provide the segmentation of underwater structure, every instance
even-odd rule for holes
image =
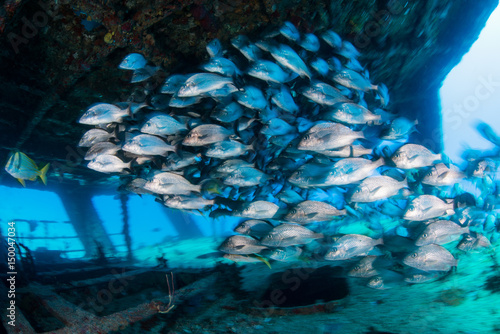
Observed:
[[[348,229],[331,231],[322,222],[337,221],[337,216],[349,215],[354,222],[365,206],[352,204],[372,201],[351,194],[348,207],[324,207],[311,211],[309,192],[346,184],[317,176],[343,169],[333,163],[356,158],[354,145],[345,154],[335,151],[354,142],[331,143],[357,133],[368,139],[382,136],[377,127],[389,138],[394,117],[405,117],[419,128],[408,137],[420,150],[412,155],[408,166],[398,160],[402,148],[387,153],[375,150],[376,141],[369,142],[370,153],[361,153],[370,171],[384,165],[375,161],[390,160],[398,169],[422,168],[450,168],[445,158],[432,155],[442,150],[438,90],[443,79],[474,41],[497,2],[459,2],[339,1],[311,3],[266,2],[225,4],[192,2],[160,3],[83,2],[76,4],[53,2],[28,3],[9,1],[4,4],[0,29],[3,43],[0,123],[1,153],[6,162],[11,151],[23,151],[36,161],[51,163],[47,176],[49,188],[60,196],[88,261],[72,262],[18,248],[24,274],[19,284],[17,327],[9,326],[7,318],[1,320],[9,332],[27,333],[124,332],[270,332],[302,333],[313,329],[321,333],[346,332],[411,332],[414,327],[434,331],[435,318],[453,319],[453,312],[445,307],[465,307],[478,299],[492,315],[498,291],[498,265],[494,251],[480,257],[491,273],[480,280],[471,272],[480,270],[473,251],[489,244],[475,232],[460,241],[459,284],[453,273],[457,258],[440,246],[469,232],[472,220],[465,208],[479,206],[495,211],[499,196],[494,183],[486,191],[490,197],[479,204],[464,194],[451,205],[431,196],[416,180],[410,180],[414,207],[424,207],[420,217],[407,208],[403,218],[415,222],[456,214],[462,224],[447,226],[446,242],[421,240],[429,232],[416,223],[410,230],[411,246],[380,238],[362,239]],[[215,239],[204,249],[219,250],[240,264],[217,263],[223,255],[203,252],[194,260],[195,247],[186,240],[187,253],[156,255],[154,266],[137,266],[140,255],[132,251],[128,204],[131,193],[160,195],[157,200],[172,208],[201,211],[220,220],[227,215],[274,222],[257,222],[258,238]],[[120,201],[124,244],[118,260],[108,256],[117,251],[91,199],[97,194],[113,195]],[[156,113],[172,102],[167,84],[176,74],[193,74],[174,84],[179,111],[173,114],[179,132],[158,133],[144,128],[149,120],[157,127]],[[242,66],[244,74],[213,73],[208,68],[214,58],[228,58],[255,42],[261,56]],[[276,159],[293,140],[296,157],[305,151],[342,156],[322,158],[288,169],[281,160],[272,173],[265,152]],[[91,151],[78,145],[92,126],[116,138],[103,140],[121,148],[86,160]],[[291,183],[302,201],[290,197],[250,212],[246,204],[277,196],[282,189],[265,188],[265,184]],[[164,208],[179,235],[203,236],[195,218]],[[242,161],[255,166],[237,165],[237,169],[249,173],[232,180],[235,169],[213,181],[213,172],[231,157],[229,150],[242,150]],[[351,256],[367,255],[358,265],[332,262],[340,259],[339,249],[353,241],[365,248]],[[209,113],[225,106],[229,95],[247,111],[225,122]],[[261,80],[264,103],[281,108],[266,115],[244,96]],[[396,191],[382,194],[381,199],[400,194],[406,174],[384,174],[384,184],[395,183]],[[185,181],[163,164],[176,163],[192,157],[195,169],[181,168]],[[335,131],[317,146],[306,142],[326,124]],[[403,271],[410,267],[423,270],[406,277],[406,282],[436,281],[426,289],[419,284],[400,286]],[[256,143],[257,132],[269,137],[294,134],[288,142]],[[273,232],[280,235],[280,227],[294,226],[291,237],[280,243],[270,240]],[[312,251],[305,246],[331,234],[337,237],[325,241],[328,250]],[[438,309],[428,317],[420,315],[419,307],[432,299]],[[481,228],[493,235],[499,225],[493,217],[481,221]],[[277,76],[263,77],[253,62],[273,67]],[[399,301],[421,290],[423,297],[410,299],[414,304],[401,311]],[[1,173],[2,186],[21,187],[6,171]],[[478,332],[496,331],[499,324],[487,319]],[[355,318],[376,305],[379,311],[360,322]],[[112,120],[93,123],[83,118],[106,114]],[[314,57],[327,59],[334,54],[339,60],[310,65]],[[228,139],[244,146],[208,147]],[[343,106],[322,117],[323,107],[339,103]],[[296,117],[319,123],[299,129]],[[327,88],[314,83],[326,76],[334,78]],[[292,104],[286,105],[288,95],[301,104],[299,115]],[[191,109],[179,108],[192,96],[198,96]],[[134,146],[158,149],[162,152],[139,152]],[[281,258],[291,256],[302,263],[291,265]],[[298,131],[272,120],[290,121]],[[382,270],[382,275],[366,276],[375,267]],[[29,188],[48,189],[40,183],[29,183]],[[193,93],[186,90],[207,84],[211,85]],[[419,265],[418,257],[437,256]],[[203,139],[214,136],[200,143],[190,143],[187,138]],[[363,169],[365,165],[348,166],[345,171]],[[308,176],[304,182],[296,175],[299,170]],[[383,289],[367,294],[366,286]],[[456,333],[456,325],[441,330]],[[386,310],[400,311],[393,319]],[[198,127],[213,126],[206,134]],[[260,253],[264,249],[277,251],[272,254]],[[325,192],[324,196],[334,197],[340,194]],[[247,36],[240,45],[237,36]],[[138,130],[148,137],[137,138]]]

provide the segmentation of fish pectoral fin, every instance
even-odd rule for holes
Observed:
[[[428,212],[431,208],[432,210],[432,207],[428,207],[424,209],[422,209],[422,212]]]
[[[20,178],[17,178],[17,179],[23,186],[24,187],[25,187],[25,183],[24,179]]]
[[[269,268],[269,269],[273,269],[272,268],[269,262],[266,258],[263,257],[258,254],[254,254],[255,257],[259,260],[266,264]]]
[[[450,172],[446,171],[444,172],[440,174],[439,173],[439,178],[446,178],[449,173]]]
[[[244,245],[238,245],[234,247],[236,248],[234,249],[240,250],[244,248],[246,246]]]
[[[313,212],[308,214],[305,216],[308,218],[313,218],[319,214],[317,212]]]
[[[379,186],[375,188],[370,192],[373,194],[375,194],[382,189],[382,186]]]

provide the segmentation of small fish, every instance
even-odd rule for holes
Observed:
[[[376,90],[377,86],[372,84],[369,79],[365,78],[360,74],[352,70],[348,69],[344,69],[334,75],[332,79],[337,83],[345,87],[361,91],[367,92],[371,90]]]
[[[252,86],[245,86],[242,90],[234,94],[237,102],[246,107],[252,109],[262,110],[266,108],[268,104],[266,99],[264,95],[261,90],[256,87]]]
[[[78,144],[79,147],[90,147],[100,142],[105,142],[115,137],[114,133],[110,133],[105,130],[101,129],[90,129],[84,134]]]
[[[230,78],[222,76],[218,74],[210,73],[198,73],[189,77],[179,89],[176,93],[178,97],[192,97],[199,96],[211,91],[221,88],[225,86],[235,86]]]
[[[272,94],[271,101],[275,104],[280,108],[290,113],[295,114],[299,111],[299,108],[295,102],[292,95],[287,87],[288,86],[282,85],[279,91],[274,91],[276,92]]]
[[[291,261],[298,260],[303,252],[303,251],[300,247],[296,246],[288,246],[290,247],[280,248],[276,248],[271,251],[272,252],[266,256],[276,261],[287,262]]]
[[[297,204],[303,201],[305,199],[295,191],[291,189],[284,189],[279,193],[278,193],[276,197],[286,204]]]
[[[329,221],[333,220],[337,216],[345,215],[347,210],[340,210],[329,204],[324,202],[308,200],[303,202],[299,203],[292,208],[284,218],[284,219],[288,221],[293,222],[304,224],[316,222]]]
[[[145,67],[147,63],[147,60],[141,54],[135,53],[131,53],[125,57],[119,65],[118,67],[121,69],[131,70],[135,70],[140,69]]]
[[[404,281],[411,284],[417,284],[430,282],[435,281],[441,278],[443,275],[437,272],[429,272],[419,271],[417,272],[409,272],[411,273],[405,275]]]
[[[361,55],[360,54],[358,50],[357,50],[351,42],[344,40],[343,39],[341,48],[338,54],[343,56],[348,59],[357,58]]]
[[[301,90],[301,94],[313,101],[319,104],[327,106],[332,106],[337,103],[346,102],[351,102],[348,98],[344,96],[340,90],[332,86],[322,82],[318,81],[314,81],[311,85]]]
[[[182,176],[173,173],[167,172],[163,172],[158,174],[157,174],[150,180],[145,184],[144,189],[145,189],[157,194],[170,195],[189,195],[193,192],[201,193],[201,186],[192,184]]]
[[[221,57],[223,53],[223,50],[222,45],[219,39],[215,38],[207,44],[206,49],[208,53],[211,58],[217,57]]]
[[[365,255],[370,251],[377,245],[383,244],[383,239],[374,239],[363,235],[357,234],[348,234],[341,237],[336,241],[332,244],[331,248],[325,256],[325,260],[346,260],[357,256],[361,256]]]
[[[268,175],[257,169],[252,167],[247,167],[245,168],[240,168],[227,175],[222,178],[223,183],[230,186],[247,187],[260,185],[264,184],[267,180],[273,179],[273,176]]]
[[[290,79],[290,75],[283,70],[280,66],[273,62],[266,60],[258,60],[250,65],[250,68],[248,69],[247,74],[253,77],[266,81],[278,83],[284,83]]]
[[[347,158],[340,160],[333,165],[331,171],[326,177],[322,186],[343,185],[351,184],[359,181],[369,176],[377,168],[384,165],[384,160],[383,158],[373,161],[361,158]]]
[[[161,88],[160,92],[163,94],[175,94],[179,89],[186,81],[187,79],[193,75],[193,74],[188,75],[180,74],[174,74],[167,78]]]
[[[372,277],[378,274],[379,273],[375,267],[374,266],[374,262],[379,258],[376,256],[365,256],[349,271],[347,273],[348,276],[352,277],[356,277],[363,278]]]
[[[443,247],[438,245],[433,244],[429,244],[421,247],[418,247],[416,251],[410,253],[403,259],[403,263],[409,266],[426,272],[431,271],[449,271],[453,267],[457,267],[457,261],[450,252]]]
[[[95,125],[110,123],[115,122],[121,122],[123,117],[129,114],[130,110],[128,109],[124,110],[112,104],[102,103],[97,103],[88,108],[78,121],[80,124]]]
[[[151,194],[153,193],[149,191],[145,189],[144,190],[145,183],[146,185],[147,180],[140,178],[135,178],[126,183],[121,185],[118,189],[121,191],[131,192],[141,196],[144,194]]]
[[[310,62],[310,66],[320,74],[321,76],[326,77],[329,71],[329,67],[327,62],[324,59],[320,58],[315,58]]]
[[[270,136],[285,135],[291,133],[296,132],[296,128],[292,126],[286,122],[278,118],[274,118],[267,122],[261,130],[261,133]]]
[[[491,243],[484,235],[477,233],[477,237],[474,237],[469,234],[465,234],[462,239],[457,246],[457,248],[465,252],[467,252],[483,248],[487,248],[491,247]]]
[[[290,22],[289,21],[285,21],[283,25],[279,30],[280,34],[291,41],[296,42],[300,39],[300,34],[296,27]]]
[[[307,33],[303,35],[298,43],[301,47],[308,51],[315,53],[319,51],[320,47],[320,43],[319,40],[314,34],[310,33]]]
[[[325,32],[320,36],[328,45],[337,50],[340,50],[342,46],[342,40],[340,36],[332,30],[329,30]]]
[[[446,215],[451,215],[455,213],[453,200],[447,200],[446,202],[435,196],[431,195],[420,195],[409,202],[406,209],[404,214],[403,219],[415,221],[422,221]]]
[[[216,73],[220,74],[224,76],[232,77],[236,75],[241,75],[241,71],[237,67],[232,61],[226,58],[220,57],[212,57],[208,62],[201,66],[202,69],[209,72]]]
[[[352,202],[373,202],[391,197],[397,195],[402,188],[408,188],[408,184],[406,179],[402,181],[398,181],[391,177],[385,176],[373,176],[363,180],[359,185],[354,188],[350,200]]]
[[[201,155],[188,152],[183,152],[181,157],[175,153],[171,154],[167,156],[166,161],[162,167],[161,171],[175,171],[180,170],[188,166],[195,164],[201,160]]]
[[[138,155],[159,155],[164,156],[168,154],[168,152],[172,152],[176,151],[176,147],[168,144],[160,138],[152,135],[144,134],[140,134],[142,135],[137,135],[126,141],[122,148],[123,151],[129,152]]]
[[[200,196],[190,195],[192,196],[187,196],[175,195],[177,196],[165,197],[163,204],[168,207],[181,210],[202,210],[209,206],[214,205],[215,201],[213,200],[208,200]]]
[[[133,74],[130,82],[132,83],[136,83],[145,81],[149,79],[154,76],[156,72],[160,70],[160,67],[155,67],[146,65],[145,67],[133,70]]]
[[[265,201],[253,201],[255,202],[243,203],[242,204],[239,209],[233,211],[233,216],[239,217],[243,217],[257,219],[266,219],[273,218],[277,212],[279,208],[279,206],[271,202]]]
[[[276,45],[270,45],[269,51],[274,59],[280,63],[280,64],[298,74],[302,77],[306,77],[311,79],[312,75],[307,66],[304,62],[294,50],[290,46],[283,44]]]
[[[412,121],[404,117],[400,117],[393,120],[390,126],[384,133],[381,138],[385,140],[396,140],[406,138],[413,132],[416,131],[416,125],[418,124],[418,120]]]
[[[322,118],[326,120],[330,120],[350,124],[366,124],[371,122],[376,124],[380,122],[381,116],[373,113],[369,110],[358,104],[354,103],[339,103],[327,112],[323,113]]]
[[[19,152],[12,152],[5,166],[5,170],[12,176],[18,180],[25,187],[25,180],[35,181],[39,177],[46,186],[47,183],[47,179],[46,175],[48,171],[50,164],[46,164],[41,170],[32,159],[28,157],[25,153]]]
[[[120,173],[125,169],[130,169],[132,161],[126,163],[116,156],[112,155],[102,154],[104,155],[99,155],[93,160],[88,163],[87,167],[103,173],[115,173],[113,172]]]
[[[237,254],[242,255],[258,253],[267,248],[267,247],[260,244],[257,240],[253,238],[248,236],[238,235],[234,235],[229,237],[219,246],[218,250],[230,254]]]
[[[247,162],[240,159],[231,159],[223,162],[222,164],[215,168],[215,171],[211,172],[210,175],[212,177],[219,177],[233,172],[241,168],[251,167],[255,166],[251,163]]]
[[[257,60],[262,58],[262,51],[254,44],[250,43],[249,38],[243,35],[239,35],[231,40],[231,44],[243,54],[250,62],[257,61]]]
[[[449,169],[445,164],[439,163],[429,168],[431,169],[423,176],[422,183],[434,186],[440,186],[453,185],[458,182],[466,176],[455,166],[451,164]]]
[[[87,152],[84,158],[84,160],[93,160],[99,155],[106,154],[113,155],[120,150],[120,146],[118,146],[110,142],[100,142],[95,144],[87,151]]]
[[[415,144],[405,144],[398,149],[393,155],[391,159],[398,168],[405,169],[411,169],[430,166],[437,162],[442,160],[441,154],[435,154],[428,149],[421,145]]]
[[[210,145],[205,153],[205,156],[215,158],[224,159],[236,157],[246,154],[246,152],[250,150],[254,150],[253,144],[246,145],[235,140],[226,140],[220,142],[214,143]]]
[[[382,290],[390,289],[391,288],[400,286],[404,280],[404,276],[394,271],[385,269],[380,271],[377,275],[369,279],[367,286],[373,289]]]
[[[494,131],[492,127],[487,124],[483,122],[481,122],[477,125],[477,129],[482,136],[489,141],[498,147],[500,147],[500,136]]]
[[[323,238],[323,234],[314,232],[300,225],[294,224],[281,224],[273,228],[261,241],[262,244],[271,247],[286,247],[290,246],[308,244],[314,240]]]
[[[305,150],[318,151],[329,150],[351,145],[355,139],[364,138],[363,133],[354,131],[347,127],[341,124],[328,122],[323,122],[311,127],[303,137],[297,147],[300,150]]]
[[[140,130],[142,133],[154,135],[165,136],[174,135],[182,132],[187,130],[186,125],[180,122],[176,119],[168,115],[161,113],[156,113],[148,116],[145,121]]]
[[[415,246],[424,246],[429,244],[433,244],[442,245],[454,241],[458,240],[462,234],[469,233],[469,228],[460,226],[452,221],[444,220],[437,220],[437,221],[430,223],[419,236],[415,242]]]
[[[221,126],[214,124],[203,124],[196,127],[189,132],[183,140],[182,144],[186,146],[201,146],[214,143],[223,141],[229,137],[233,133],[231,131]]]
[[[260,238],[268,234],[274,226],[267,221],[252,219],[253,220],[248,220],[241,223],[233,230],[238,233],[255,237]]]

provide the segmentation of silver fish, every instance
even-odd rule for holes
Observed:
[[[288,246],[290,247],[280,248],[276,248],[272,250],[272,251],[267,257],[276,261],[280,261],[285,262],[291,261],[298,260],[303,251],[300,247],[296,246]]]
[[[272,229],[261,241],[262,244],[267,246],[274,247],[283,247],[306,244],[310,243],[314,240],[323,238],[323,234],[314,232],[300,225],[294,224],[280,224]]]
[[[357,90],[366,92],[372,90],[376,90],[377,86],[372,84],[369,79],[365,78],[360,74],[352,70],[348,69],[344,69],[333,76],[333,81],[345,87]]]
[[[307,66],[304,62],[299,56],[290,46],[283,44],[276,45],[278,46],[270,45],[269,51],[274,59],[280,63],[280,64],[298,74],[302,77],[306,77],[311,79],[312,75]]]
[[[340,36],[332,30],[329,30],[325,32],[319,36],[330,46],[335,49],[340,49],[342,46],[342,40]]]
[[[142,68],[147,65],[147,60],[141,54],[135,53],[133,53],[126,56],[119,65],[118,67],[121,69],[132,70],[136,70]]]
[[[271,202],[265,201],[253,201],[255,202],[243,203],[239,209],[233,211],[233,216],[239,217],[243,217],[257,219],[264,219],[273,218],[277,212],[279,208],[279,206]]]
[[[182,158],[178,155],[174,153],[167,156],[165,164],[162,167],[161,171],[174,171],[183,169],[185,167],[195,164],[201,160],[201,155],[188,152],[182,152]]]
[[[320,58],[315,58],[310,62],[310,66],[319,74],[324,77],[326,77],[329,71],[329,67],[327,62],[324,59]]]
[[[86,112],[82,115],[78,122],[82,124],[92,125],[96,125],[122,121],[122,118],[129,114],[129,109],[124,110],[112,104],[102,103],[97,103],[88,108]]]
[[[438,220],[429,224],[420,235],[415,242],[415,246],[424,246],[429,244],[433,244],[442,245],[459,239],[461,235],[465,233],[469,233],[469,228],[460,226],[452,221],[444,220]]]
[[[256,240],[251,237],[247,236],[239,235],[235,235],[227,238],[219,247],[219,251],[230,254],[251,254],[258,253],[267,248],[267,247],[262,245]]]
[[[160,91],[163,94],[175,94],[179,89],[186,81],[189,77],[193,75],[193,74],[188,75],[180,74],[174,74],[167,78]]]
[[[406,179],[402,181],[398,181],[393,178],[386,176],[373,176],[363,180],[359,185],[354,188],[350,200],[352,202],[373,202],[391,197],[397,195],[402,188],[407,188],[408,184]]]
[[[106,154],[111,155],[113,155],[120,150],[120,147],[110,142],[101,142],[94,144],[87,152],[84,158],[84,160],[91,160],[95,159],[98,155]]]
[[[121,150],[128,152],[139,155],[161,155],[163,156],[168,154],[168,152],[172,152],[177,149],[173,146],[168,144],[160,138],[152,135],[144,134],[140,134],[142,135],[137,135],[126,141]]]
[[[240,91],[235,93],[234,95],[238,103],[248,108],[253,109],[261,110],[267,108],[267,101],[263,94],[261,90],[253,86],[246,86]]]
[[[417,250],[409,254],[403,259],[403,263],[411,267],[424,271],[449,271],[453,267],[457,267],[457,261],[450,252],[443,247],[438,245],[433,244],[429,244],[421,247],[418,247]]]
[[[256,237],[260,238],[268,234],[274,226],[268,222],[261,220],[251,219],[253,220],[248,220],[240,223],[234,230],[236,232],[242,234]]]
[[[211,113],[211,117],[221,122],[225,123],[229,123],[233,122],[237,120],[242,116],[243,116],[243,109],[239,103],[235,102],[231,102],[231,103],[219,109],[214,109]]]
[[[406,209],[404,214],[403,219],[415,221],[422,221],[446,215],[450,215],[454,214],[454,205],[453,200],[447,200],[446,202],[435,196],[431,195],[420,195],[409,202]]]
[[[201,192],[201,186],[192,184],[182,176],[168,172],[163,172],[158,174],[157,174],[150,180],[145,184],[144,189],[145,189],[158,194],[169,195],[190,195],[191,192]]]
[[[435,163],[442,160],[441,154],[435,154],[428,149],[421,145],[415,144],[405,144],[396,151],[391,158],[394,163],[398,168],[405,169],[410,169],[430,166]]]
[[[305,150],[318,151],[329,150],[346,146],[352,144],[353,141],[360,138],[364,138],[362,131],[356,132],[341,124],[328,122],[324,122],[316,125],[309,129],[305,135],[302,138],[297,148],[300,150]]]
[[[300,39],[300,34],[296,27],[290,22],[289,21],[285,21],[283,25],[279,30],[280,34],[282,35],[291,41],[296,42]]]
[[[255,45],[251,43],[247,37],[243,35],[239,35],[231,40],[231,44],[243,54],[250,62],[255,61],[262,58],[262,51]]]
[[[178,108],[186,108],[193,105],[198,103],[201,101],[201,97],[197,96],[187,97],[182,97],[174,96],[170,99],[169,103],[169,107]]]
[[[363,235],[357,234],[348,234],[341,237],[335,242],[332,244],[331,248],[325,256],[325,260],[346,260],[358,256],[366,255],[370,251],[377,245],[383,244],[382,239],[374,239]]]
[[[126,169],[130,169],[131,165],[131,161],[127,163],[124,162],[119,158],[113,155],[102,154],[104,155],[99,155],[93,160],[88,163],[87,167],[103,173],[111,173],[115,172],[119,173]]]
[[[301,94],[313,101],[319,104],[327,106],[332,106],[337,103],[346,102],[351,102],[346,96],[344,96],[340,90],[332,86],[322,82],[318,81],[313,81],[311,85],[306,87],[301,90]]]
[[[365,278],[374,276],[378,274],[379,272],[374,266],[374,262],[376,261],[378,257],[376,256],[365,256],[350,270],[347,273],[348,276],[353,277],[360,277]]]
[[[202,95],[210,91],[215,90],[221,88],[225,86],[234,86],[234,85],[231,79],[227,77],[212,73],[198,73],[189,77],[176,93],[178,97],[193,97]]]
[[[309,223],[326,221],[330,221],[336,217],[346,214],[346,209],[340,210],[329,204],[324,202],[307,200],[300,203],[293,207],[284,218],[284,219],[288,221],[293,222],[304,224]]]
[[[103,142],[107,141],[115,136],[113,133],[110,133],[102,129],[90,129],[84,134],[79,142],[78,146],[83,147],[90,147],[94,145],[99,142]]]
[[[251,76],[262,80],[267,81],[278,83],[283,83],[289,80],[290,75],[283,70],[280,66],[273,62],[265,60],[259,60],[251,64],[250,68],[248,69],[247,74]]]
[[[389,270],[385,269],[380,271],[377,275],[369,279],[367,286],[374,289],[381,290],[389,289],[395,287],[400,286],[404,280],[404,276],[399,273]]]
[[[160,70],[160,67],[155,67],[146,65],[142,68],[137,69],[133,71],[133,74],[130,82],[132,83],[136,83],[148,80],[149,79],[154,76],[157,71]]]
[[[296,128],[292,126],[283,120],[282,120],[278,118],[274,118],[267,122],[261,130],[261,133],[270,136],[285,135],[291,133],[296,132]]]
[[[174,118],[168,115],[164,114],[153,114],[148,116],[146,120],[140,130],[143,133],[147,134],[164,136],[173,135],[180,133],[187,130],[186,125],[180,122]]]
[[[310,33],[307,33],[303,35],[298,43],[301,47],[308,51],[315,53],[319,50],[320,46],[320,44],[319,40],[314,34]]]
[[[224,76],[232,77],[236,75],[241,75],[241,71],[237,67],[232,61],[226,58],[220,57],[212,57],[208,62],[201,66],[202,69],[209,72],[216,73],[220,74]]]
[[[251,167],[244,168],[240,168],[227,175],[222,178],[223,183],[227,185],[242,187],[246,187],[260,185],[273,178],[273,176],[270,176],[255,168]]]
[[[472,237],[472,236],[468,234],[464,235],[462,239],[457,246],[457,248],[465,252],[467,252],[475,250],[482,248],[487,248],[491,247],[491,243],[484,235],[477,233],[477,237]]]
[[[246,145],[237,141],[233,140],[217,142],[210,145],[205,153],[205,156],[210,157],[222,159],[237,157],[243,155],[250,150],[254,150],[253,145]]]
[[[221,43],[219,39],[216,38],[212,40],[207,44],[206,49],[210,57],[221,57],[223,53],[223,49]]]
[[[418,120],[412,121],[404,117],[398,117],[392,121],[391,125],[385,132],[381,138],[385,140],[396,140],[406,138],[413,132],[417,129],[414,127],[418,124]]]
[[[295,102],[289,89],[284,85],[282,85],[279,91],[275,91],[272,95],[271,101],[275,104],[280,108],[290,113],[294,114],[298,112],[299,108]]]
[[[376,124],[380,122],[381,116],[373,113],[369,110],[360,105],[353,103],[341,103],[336,105],[328,111],[322,114],[322,118],[326,120],[337,121],[342,123],[353,124],[366,124],[372,122]]]
[[[208,200],[200,196],[186,196],[176,195],[178,196],[167,197],[164,199],[163,204],[168,207],[176,209],[185,210],[202,210],[209,206],[214,205],[215,201],[213,200]]]
[[[453,185],[458,182],[466,176],[455,166],[451,164],[449,169],[444,163],[438,163],[430,168],[428,172],[423,176],[422,183],[434,186],[440,186]]]
[[[345,185],[357,182],[369,176],[377,168],[384,165],[384,160],[383,158],[373,161],[361,158],[347,158],[340,160],[334,164],[331,171],[324,180],[323,186],[340,185]]]
[[[215,171],[209,175],[212,177],[218,177],[222,175],[222,176],[233,172],[241,168],[252,167],[254,167],[253,163],[251,163],[244,161],[240,159],[231,159],[225,161],[215,169]]]
[[[147,180],[140,178],[135,178],[126,183],[121,185],[119,188],[120,191],[125,191],[134,193],[140,196],[144,194],[151,194],[153,193],[143,188],[147,182]]]
[[[196,127],[189,132],[183,140],[182,144],[186,146],[201,146],[218,142],[222,141],[228,138],[232,133],[231,131],[221,126],[214,124],[204,124]]]

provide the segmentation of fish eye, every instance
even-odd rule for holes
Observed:
[[[429,234],[426,233],[422,234],[423,239],[424,238],[427,238],[429,236],[427,235]]]
[[[335,247],[333,247],[332,250],[332,252],[336,252],[339,250]]]
[[[417,256],[417,253],[414,253],[410,256],[413,258],[417,258],[418,254]]]
[[[304,138],[305,140],[309,140],[310,139],[310,135],[305,135]]]

